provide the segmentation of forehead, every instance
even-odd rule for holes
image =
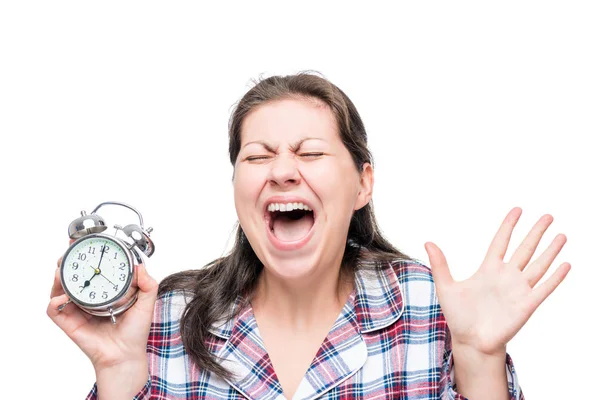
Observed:
[[[283,99],[265,103],[252,110],[243,120],[241,134],[242,145],[248,142],[261,140],[273,143],[286,142],[291,142],[303,137],[312,137],[330,141],[339,139],[337,123],[333,114],[329,107],[318,100],[306,99]]]

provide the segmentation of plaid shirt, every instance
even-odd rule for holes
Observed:
[[[465,399],[455,391],[449,331],[437,299],[430,269],[418,262],[398,260],[373,270],[359,269],[355,275],[355,288],[317,353],[294,395],[293,400],[324,399]],[[206,370],[199,370],[189,359],[183,346],[179,330],[179,321],[187,301],[181,293],[170,292],[158,298],[148,340],[149,380],[134,399],[285,399],[261,337],[250,305],[242,309],[236,318],[213,324],[211,331],[215,336],[206,343],[208,347],[234,375],[235,379],[227,381]],[[507,354],[506,369],[511,400],[523,399],[511,359]],[[97,395],[95,385],[87,399],[95,400]]]

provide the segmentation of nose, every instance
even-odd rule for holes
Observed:
[[[271,170],[270,168],[268,179],[271,184],[283,187],[292,186],[299,184],[301,180],[299,170],[298,172],[297,164],[295,157],[279,154],[271,163]]]

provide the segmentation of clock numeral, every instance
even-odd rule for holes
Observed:
[[[107,245],[103,245],[105,246],[102,246],[102,250],[104,253],[108,253],[110,249],[111,248]]]
[[[117,259],[117,253],[116,251],[113,259]]]
[[[108,298],[108,294],[105,290],[102,295],[103,300],[104,299],[107,299]]]
[[[95,252],[95,247],[91,247],[91,245],[88,250],[88,254],[93,254],[94,256]]]
[[[74,274],[71,279],[73,282],[77,282],[78,280],[78,275],[76,274]]]
[[[126,276],[125,274],[121,274],[119,278],[120,281],[125,281]]]
[[[126,265],[123,261],[121,264],[120,262],[120,266],[119,268],[120,270],[124,270],[126,269]]]
[[[92,291],[89,295],[90,299],[95,299],[96,293]]]
[[[78,264],[77,262],[73,262],[72,267],[73,270],[77,270],[79,265]]]
[[[79,253],[78,258],[78,260],[84,261],[86,258],[86,254],[82,253]]]
[[[114,285],[113,288],[115,291],[118,291],[119,286],[118,285]]]

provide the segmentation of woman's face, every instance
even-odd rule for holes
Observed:
[[[266,103],[254,109],[243,120],[241,135],[241,149],[236,161],[234,176],[234,189],[235,205],[240,224],[256,254],[267,270],[285,279],[303,278],[341,262],[352,214],[370,201],[373,177],[371,165],[365,164],[362,175],[357,169],[349,152],[340,139],[335,117],[327,106],[315,100],[297,99],[285,99]]]

